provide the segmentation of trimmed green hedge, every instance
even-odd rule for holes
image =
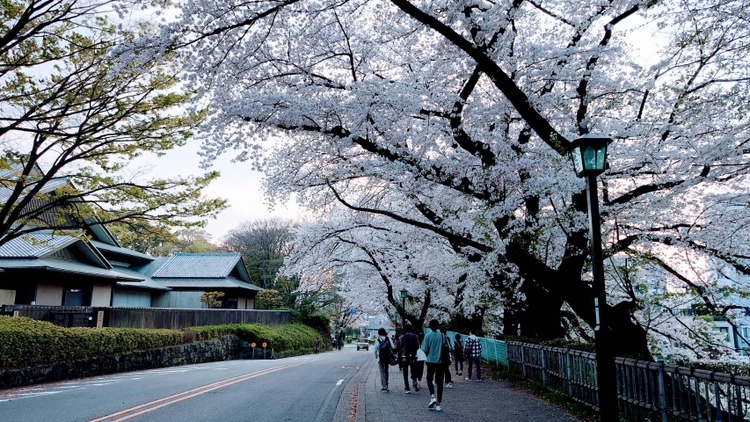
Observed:
[[[234,334],[244,341],[256,344],[259,348],[264,341],[268,344],[267,349],[272,351],[278,356],[287,356],[313,350],[315,345],[315,340],[319,339],[323,344],[323,337],[314,329],[304,324],[291,324],[272,326],[268,326],[256,324],[233,324],[217,326],[206,326],[190,328],[189,331],[196,332],[196,340],[206,340],[219,338],[225,335]]]
[[[43,364],[47,364],[136,351],[154,349],[183,344],[183,332],[176,330],[135,329],[117,328],[94,329],[86,328],[62,328],[47,322],[34,320],[27,318],[16,318],[0,315],[0,368],[14,369]]]
[[[256,324],[242,324],[197,327],[185,330],[110,328],[62,328],[47,322],[33,320],[29,318],[15,318],[7,316],[0,316],[0,369],[16,369],[33,366],[103,356],[109,356],[178,345],[195,340],[199,341],[216,339],[232,334],[249,343],[255,342],[259,347],[264,342],[269,343],[267,348],[276,357],[289,356],[312,352],[316,339],[320,339],[323,345],[323,338],[314,328],[301,324],[291,324],[275,326],[268,326]]]

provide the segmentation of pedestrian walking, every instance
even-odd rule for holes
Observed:
[[[392,344],[396,345],[395,346],[394,352],[398,352],[401,350],[400,345],[400,339],[398,338],[394,335],[391,336]],[[399,372],[403,371],[402,370],[402,363],[400,358],[400,354],[397,354],[398,359],[397,364],[398,364]]]
[[[405,334],[401,338],[399,344],[399,356],[400,356],[406,395],[411,393],[409,382],[409,374],[411,371],[411,376],[412,384],[416,392],[420,391],[419,377],[417,377],[418,366],[417,357],[417,350],[421,346],[417,335],[413,333],[413,328],[410,324],[406,324],[404,327]]]
[[[395,350],[395,346],[392,341],[388,336],[386,330],[383,328],[379,328],[378,333],[379,337],[376,343],[375,354],[376,359],[378,360],[381,378],[381,391],[389,391],[389,372],[392,352]]]
[[[462,376],[463,369],[464,363],[464,351],[462,343],[462,339],[461,334],[455,333],[455,341],[453,345],[454,349],[453,354],[456,376]]]
[[[428,408],[437,411],[442,411],[442,400],[445,362],[441,358],[443,355],[443,348],[447,339],[443,334],[439,332],[439,321],[432,319],[428,325],[431,331],[426,334],[421,349],[427,356],[426,360],[427,374],[426,379],[431,398]],[[437,390],[437,396],[435,391]]]
[[[482,381],[481,374],[481,364],[482,348],[481,343],[478,338],[474,334],[474,330],[469,330],[469,336],[467,337],[464,350],[466,359],[468,363],[468,376],[464,379],[471,382],[472,378],[472,366],[476,366],[476,381],[480,382]]]
[[[452,376],[450,372],[450,367],[452,362],[451,359],[453,352],[453,348],[451,345],[450,339],[447,335],[447,327],[441,327],[440,330],[441,334],[445,337],[445,340],[448,346],[447,347],[448,352],[447,356],[442,356],[442,359],[445,364],[444,373],[445,384],[445,388],[449,389],[453,388]]]
[[[418,354],[417,362],[415,366],[415,375],[417,378],[417,392],[421,387],[421,381],[423,377],[424,373],[425,361],[426,357],[423,352],[421,359]],[[420,348],[424,341],[425,335],[422,329],[417,331],[419,332],[415,332],[419,339]]]
[[[338,347],[338,348],[340,351],[343,347],[345,341],[346,335],[344,331],[342,329],[339,333],[338,338],[338,343],[337,341]]]

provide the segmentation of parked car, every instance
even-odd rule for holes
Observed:
[[[361,350],[359,349],[369,350],[369,340],[366,338],[359,338],[357,342],[357,351]]]

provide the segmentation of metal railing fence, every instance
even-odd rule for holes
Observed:
[[[750,421],[750,377],[732,375],[718,372],[632,359],[616,358],[616,369],[618,400],[621,417],[629,421],[715,421],[719,422]],[[516,342],[507,342],[509,369],[527,379],[535,380],[550,388],[561,391],[576,401],[598,411],[598,406],[595,353]]]

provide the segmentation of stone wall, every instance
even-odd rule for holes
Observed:
[[[0,389],[11,388],[57,381],[139,370],[230,360],[240,358],[242,346],[238,337],[231,335],[218,340],[197,342],[165,348],[112,356],[94,358],[13,370],[6,370],[0,369]]]

